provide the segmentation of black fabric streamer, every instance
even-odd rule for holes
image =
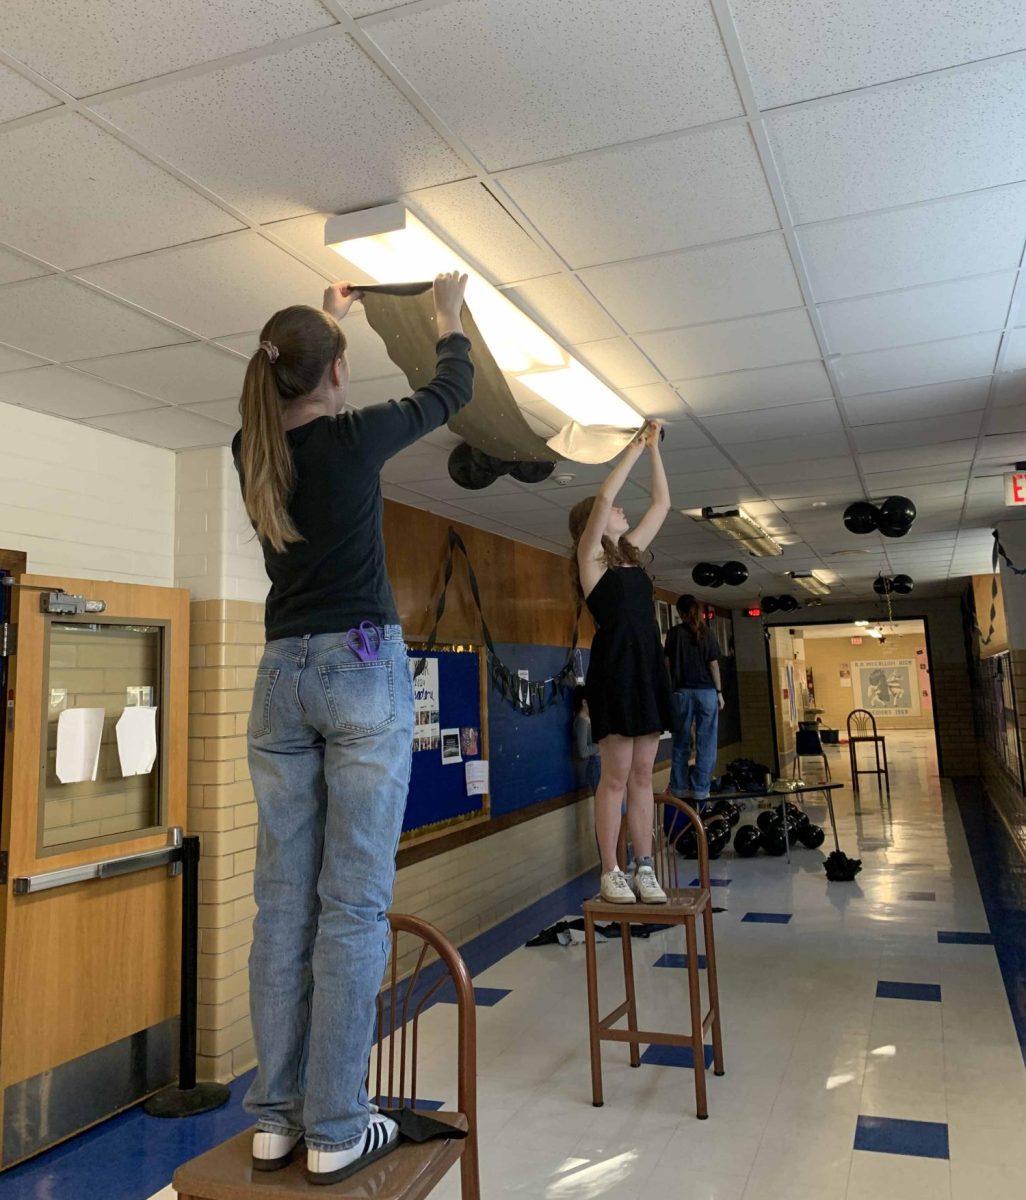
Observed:
[[[1018,568],[1013,564],[999,539],[998,532],[993,530],[994,545],[992,555],[992,588],[988,630],[985,635],[974,614],[973,619],[974,632],[979,636],[981,645],[988,645],[991,641],[995,632],[996,614],[996,607],[998,591],[998,571],[999,557],[1007,568],[1017,575],[1026,575],[1026,568]]]
[[[581,603],[577,604],[571,643],[566,662],[556,675],[541,681],[530,681],[525,688],[521,679],[503,663],[498,655],[482,609],[479,585],[464,542],[456,530],[450,525],[448,531],[448,550],[442,588],[436,607],[435,621],[426,643],[425,652],[431,651],[436,644],[438,629],[445,610],[447,590],[453,574],[456,549],[462,553],[466,566],[471,591],[480,620],[482,639],[485,645],[492,685],[501,695],[524,715],[533,715],[544,712],[556,702],[562,689],[575,677],[575,659],[579,635]],[[425,668],[427,658],[421,657],[415,669],[415,676],[419,676]]]

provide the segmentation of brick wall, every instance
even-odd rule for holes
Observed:
[[[934,662],[931,669],[935,715],[942,760],[942,768],[945,775],[961,775],[976,774],[979,769],[978,747],[974,727],[968,669],[964,663]]]

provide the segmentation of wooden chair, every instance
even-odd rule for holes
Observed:
[[[859,792],[859,775],[864,774],[875,774],[879,780],[883,777],[889,797],[889,776],[885,738],[878,733],[875,717],[869,710],[857,709],[848,714],[847,727],[853,791]],[[862,743],[874,744],[876,768],[859,769],[858,765],[857,746]]]
[[[631,1067],[640,1067],[640,1043],[692,1047],[697,1117],[708,1118],[704,1036],[711,1029],[715,1075],[722,1076],[724,1071],[710,885],[708,849],[704,828],[696,810],[668,794],[656,798],[654,860],[656,874],[670,899],[666,905],[612,904],[597,898],[584,902],[585,936],[593,1105],[603,1106],[601,1041],[629,1042]],[[630,928],[637,923],[684,926],[690,1010],[690,1034],[639,1031]],[[620,928],[626,1000],[605,1016],[599,1016],[596,923],[616,923]],[[680,887],[678,843],[688,828],[693,828],[697,839],[699,888]],[[698,954],[697,919],[702,918],[709,1009],[703,1014]],[[613,1028],[626,1015],[627,1029]],[[620,857],[623,862],[624,831],[622,827]]]
[[[248,1130],[178,1168],[172,1182],[180,1200],[293,1200],[297,1197],[319,1197],[323,1200],[417,1200],[428,1197],[452,1166],[460,1162],[462,1200],[480,1200],[476,1104],[476,1014],[473,988],[467,967],[452,943],[434,927],[414,916],[388,914],[393,934],[392,956],[385,988],[378,997],[378,1041],[371,1057],[367,1092],[380,1098],[382,1107],[415,1107],[417,1096],[417,1066],[420,1017],[450,982],[456,990],[456,1038],[457,1111],[431,1112],[431,1116],[468,1133],[465,1138],[439,1139],[420,1144],[403,1142],[397,1149],[355,1175],[335,1185],[311,1185],[304,1176],[302,1155],[286,1169],[273,1173],[253,1172],[251,1158],[252,1130]],[[399,964],[410,964],[408,975]]]
[[[799,728],[796,732],[796,746],[792,777],[797,778],[801,773],[801,758],[816,758],[821,761],[827,783],[831,780],[830,765],[818,730]]]

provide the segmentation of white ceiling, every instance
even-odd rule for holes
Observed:
[[[867,626],[850,623],[804,625],[795,627],[805,640],[814,639],[847,638],[860,636],[869,639],[868,628],[882,629],[885,637],[925,636],[925,626],[922,620],[905,620],[885,621]]]
[[[750,584],[709,594],[723,600],[791,590],[787,570],[833,572],[836,598],[866,595],[877,571],[910,573],[920,595],[956,590],[958,577],[989,569],[992,523],[1003,515],[1000,473],[1026,456],[1026,290],[1021,273],[1026,220],[1026,6],[1012,0],[584,0],[225,0],[105,0],[58,6],[7,0],[0,11],[0,399],[173,449],[226,444],[235,426],[238,389],[256,331],[276,307],[317,300],[341,262],[322,246],[323,215],[403,199],[645,415],[666,418],[665,458],[677,509],[743,504],[787,543],[783,559],[750,560]],[[566,463],[572,482],[528,487],[505,478],[483,493],[464,492],[449,481],[444,460],[455,438],[440,430],[386,467],[388,495],[535,545],[565,551],[567,509],[600,481],[602,470]],[[730,543],[676,511],[655,544],[657,581],[684,590],[695,561],[734,558]],[[356,406],[404,393],[404,383],[357,311],[348,322]],[[853,537],[840,524],[848,501],[908,493],[921,513],[907,538]],[[642,466],[623,497],[639,516],[648,495]],[[527,413],[540,430],[557,418],[539,401]]]

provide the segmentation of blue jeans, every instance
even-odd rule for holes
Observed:
[[[250,961],[250,1004],[259,1070],[244,1103],[263,1131],[304,1134],[309,1147],[329,1151],[349,1148],[361,1138],[370,1117],[365,1083],[374,1033],[376,998],[384,976],[391,944],[386,912],[391,904],[397,846],[407,798],[412,754],[413,692],[401,627],[387,626],[377,662],[362,663],[338,633],[269,641],[257,673],[248,737],[250,771],[259,814],[254,890],[257,907]]]
[[[671,765],[670,791],[674,793],[689,791],[695,799],[708,798],[711,774],[715,766],[717,751],[718,719],[719,708],[717,692],[712,688],[684,688],[674,693],[679,715],[679,725],[674,734]],[[689,770],[691,730],[694,724],[696,737],[696,759],[694,767]]]

